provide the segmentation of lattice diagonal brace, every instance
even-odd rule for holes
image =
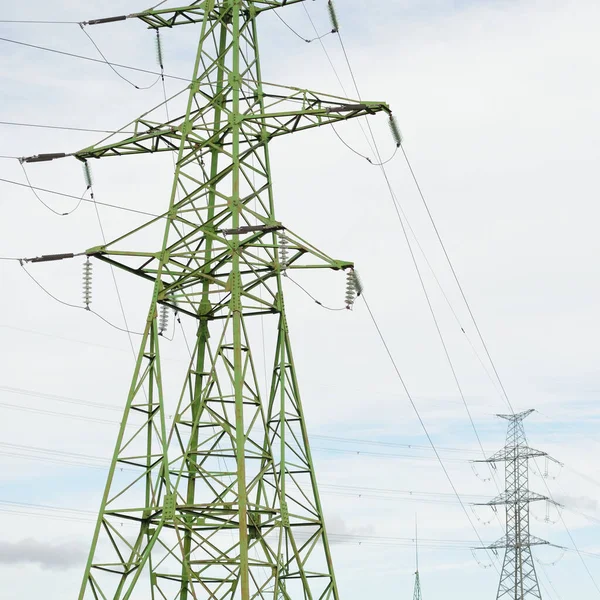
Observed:
[[[167,209],[162,215],[111,242],[88,250],[87,254],[145,279],[152,290],[149,310],[80,591],[79,600],[335,600],[339,598],[307,434],[285,312],[282,281],[286,270],[310,268],[349,269],[353,263],[333,259],[276,221],[268,146],[279,136],[389,110],[384,103],[345,99],[301,89],[265,84],[261,76],[256,24],[261,14],[301,0],[206,0],[178,8],[150,10],[132,16],[89,21],[89,25],[136,17],[153,29],[196,23],[200,40],[183,113],[164,124],[149,112],[101,143],[70,154],[37,155],[23,160],[34,163],[72,155],[80,160],[173,151],[177,161]],[[163,384],[160,354],[162,339],[157,322],[158,304],[170,306],[196,320],[197,332],[189,367],[177,392]],[[261,392],[255,368],[251,325],[255,316],[264,316],[275,337],[272,374],[265,393]],[[281,265],[280,242],[284,235],[287,249],[286,265]],[[157,229],[161,242],[152,242]]]
[[[531,548],[536,545],[548,545],[546,541],[530,535],[530,503],[536,501],[549,501],[547,497],[529,491],[529,470],[528,461],[532,458],[546,456],[546,453],[532,449],[528,445],[522,421],[534,411],[530,410],[518,414],[498,415],[509,422],[505,447],[486,461],[475,461],[492,463],[505,462],[506,491],[486,504],[493,507],[504,504],[506,508],[506,534],[502,539],[486,548],[492,550],[505,549],[505,553],[496,600],[542,600]]]

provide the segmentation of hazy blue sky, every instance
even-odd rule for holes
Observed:
[[[593,1],[396,1],[392,3],[354,0],[336,3],[342,34],[363,98],[388,101],[399,121],[407,150],[515,409],[537,408],[527,425],[530,443],[566,463],[547,483],[554,497],[565,505],[562,516],[580,550],[599,554],[599,354],[598,201],[600,73],[599,4]],[[412,537],[417,512],[424,544],[420,560],[423,597],[468,600],[494,599],[497,571],[479,565],[467,547],[477,539],[431,451],[403,447],[427,443],[361,302],[352,313],[325,312],[290,285],[287,311],[329,529],[353,537],[332,547],[342,600],[411,597],[414,559],[406,540]],[[17,264],[0,261],[2,287],[0,329],[0,588],[9,598],[75,598],[105,475],[101,458],[110,454],[134,359],[126,336],[87,313],[56,304],[38,289]],[[477,441],[443,353],[380,171],[345,148],[329,129],[275,141],[272,148],[277,211],[283,223],[334,256],[356,261],[371,305],[435,443],[450,450],[441,452],[451,477],[467,501],[497,494],[484,469],[473,471],[468,459],[477,458]],[[162,101],[160,85],[145,91],[132,89],[107,67],[0,42],[0,120],[103,129],[119,127]],[[456,323],[419,253],[418,258],[472,415],[487,453],[502,446],[506,424],[493,416],[508,409],[468,343],[484,356],[402,158],[398,155],[387,167],[394,190],[467,335]],[[29,190],[0,182],[0,257],[82,250],[102,242],[93,209],[85,204],[70,217],[58,217],[42,206]],[[306,45],[270,14],[260,26],[264,79],[339,94],[341,88],[318,42]],[[98,200],[156,212],[164,208],[171,174],[169,157],[94,162],[95,195]],[[545,600],[600,597],[577,555],[558,551],[543,548],[537,553]],[[143,2],[127,0],[89,2],[34,0],[5,7],[4,18],[78,21],[142,10]],[[153,35],[136,21],[98,27],[91,32],[108,57],[115,61],[155,70]],[[0,156],[77,150],[99,139],[97,134],[0,126]],[[95,49],[76,25],[0,25],[0,36],[95,57]],[[68,161],[28,166],[32,184],[77,195],[85,186],[79,163]],[[68,302],[80,304],[80,261],[29,267],[51,292]],[[166,72],[188,77],[198,30],[187,26],[163,34]],[[304,275],[302,283],[325,304],[342,305],[344,281],[330,273]],[[123,324],[109,273],[98,266],[95,282],[95,309],[115,323]],[[149,299],[135,282],[119,277],[131,329],[140,329]],[[533,508],[532,529],[534,534],[570,548],[574,545],[560,520],[550,526],[544,505]],[[503,532],[489,510],[467,510],[483,541],[497,540]],[[105,207],[101,215],[109,239],[134,226],[140,219]],[[323,39],[348,95],[354,89],[336,37]],[[165,350],[168,376],[175,377],[187,354],[179,336]],[[304,10],[296,5],[280,13],[304,38],[313,35]],[[372,122],[383,156],[393,153],[393,143],[382,116]],[[337,129],[362,154],[371,153],[356,123]],[[16,160],[0,159],[0,178],[22,182],[25,176]],[[325,0],[307,3],[320,33],[329,28]],[[440,494],[431,502],[375,490],[398,490]],[[42,199],[58,211],[70,210],[74,201],[43,194]],[[584,557],[599,586],[600,557]],[[128,73],[140,87],[152,83],[152,75]],[[532,489],[545,494],[543,479],[532,474]],[[168,81],[169,94],[178,91],[184,82]],[[319,435],[378,442],[328,440]],[[107,407],[92,408],[71,400],[94,402]],[[62,507],[55,511],[30,505]]]

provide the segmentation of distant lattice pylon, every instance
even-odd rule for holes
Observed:
[[[505,505],[506,515],[506,536],[484,549],[496,551],[505,548],[505,553],[496,600],[533,600],[542,598],[532,555],[532,546],[550,544],[530,534],[530,503],[538,501],[551,502],[549,498],[529,490],[529,460],[539,457],[548,457],[547,453],[529,447],[527,441],[522,421],[534,411],[530,410],[521,413],[509,415],[497,415],[509,422],[506,443],[504,448],[485,461],[475,461],[491,463],[505,462],[506,466],[505,474],[506,488],[504,492],[485,505],[493,507]]]

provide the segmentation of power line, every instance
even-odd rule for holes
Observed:
[[[65,24],[80,24],[76,21],[66,21],[44,20],[0,20],[0,23],[5,24]]]
[[[403,389],[427,438],[446,477],[455,495],[459,501],[463,511],[470,525],[480,541],[482,540],[476,528],[448,471],[434,443],[403,378],[391,351],[368,303],[366,297],[363,292],[362,298],[384,348],[390,360]],[[496,570],[498,570],[498,566],[494,563]]]
[[[431,301],[406,228],[398,202],[385,168],[385,163],[382,159],[380,151],[370,123],[367,119],[367,127],[371,137],[380,168],[385,180],[405,239],[408,247],[412,262],[416,272],[432,318],[454,381],[464,406],[482,454],[485,459],[485,453],[480,436],[474,421],[455,368]],[[361,93],[341,35],[338,30],[338,36],[350,75],[359,99],[361,99]],[[500,489],[493,471],[490,466],[490,474],[499,493]],[[369,312],[374,321],[373,315],[367,304]],[[496,518],[500,524],[500,517],[495,514]]]
[[[159,72],[147,69],[139,68],[121,64],[98,59],[86,56],[50,48],[2,37],[0,37],[0,41],[6,42],[44,51],[101,64],[108,64],[112,67],[116,67],[143,73],[160,76]],[[190,81],[188,78],[165,74],[165,77],[182,81],[189,83]]]
[[[559,510],[558,513],[559,517],[571,542],[576,553],[578,554],[579,558],[593,585],[600,595],[600,587],[593,576],[578,547],[570,530],[567,525],[561,512]],[[542,478],[543,481],[549,496],[552,502],[556,503],[554,499],[550,489],[548,483],[545,478]],[[537,461],[535,457],[533,459],[539,472],[539,467],[537,467]]]
[[[6,183],[22,187],[30,188],[30,189],[74,199],[89,203],[93,203],[93,200],[79,197],[74,195],[29,185],[24,183],[14,181],[3,178],[0,178],[0,182]],[[164,218],[160,215],[159,215],[145,211],[125,207],[108,203],[96,201],[96,204],[107,207],[133,213],[156,218]]]
[[[115,405],[107,405],[103,403],[88,401],[80,399],[57,395],[16,387],[0,385],[0,391],[31,397],[35,397],[58,402],[108,410],[119,411],[122,408]]]
[[[68,307],[87,311],[95,315],[107,324],[115,329],[129,334],[142,335],[142,333],[129,331],[131,330],[125,329],[114,324],[95,311],[87,308],[84,306],[72,304],[64,301],[55,296],[50,292],[26,269],[25,265],[21,261],[21,266],[30,279],[43,291],[51,298],[57,302]]]
[[[105,62],[117,76],[130,85],[139,90],[147,90],[155,86],[162,77],[162,73],[159,73],[156,80],[151,84],[147,86],[139,86],[124,76],[120,73],[116,69],[108,60],[97,44],[92,37],[85,28],[83,24],[80,24],[80,28],[81,30],[91,42]]]
[[[129,131],[121,130],[117,131],[101,129],[88,128],[65,126],[61,126],[33,123],[28,123],[8,121],[0,121],[0,125],[47,129],[67,131],[87,132],[94,133],[117,134],[121,133],[134,134],[134,131]],[[19,157],[4,156],[0,156],[0,158],[17,158]]]
[[[84,199],[85,194],[88,190],[88,188],[83,192],[76,205],[69,211],[65,212],[61,212],[57,211],[43,201],[32,185],[25,167],[24,163],[20,161],[20,165],[25,177],[28,186],[38,201],[46,208],[54,214],[58,216],[68,216],[74,213],[79,207]]]
[[[370,440],[335,436],[319,435],[314,434],[309,437],[311,437],[326,440],[347,442],[350,443],[359,443],[371,445],[399,447],[422,450],[431,450],[431,447],[417,444],[405,444],[394,442],[387,442],[376,440]],[[480,452],[478,450],[467,448],[443,447],[437,446],[438,450],[451,452],[478,453]]]
[[[403,145],[402,144],[401,148],[408,167],[419,194],[442,250],[461,295],[485,352],[491,366],[501,388],[505,399],[512,413],[514,413],[514,409],[501,379],[498,371],[489,351],[487,344],[484,339],[466,296],[462,285],[442,239],[421,187],[416,176]]]
[[[307,43],[311,43],[318,40],[321,40],[328,35],[334,33],[333,31],[329,31],[321,35],[317,35],[316,37],[312,38],[306,38],[300,34],[283,19],[280,15],[278,11],[273,11],[275,15],[285,26],[288,29],[297,37],[303,41]]]

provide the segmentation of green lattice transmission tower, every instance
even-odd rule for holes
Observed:
[[[107,244],[89,249],[86,254],[152,282],[153,293],[79,596],[79,600],[203,600],[264,599],[323,600],[339,598],[313,467],[284,308],[282,277],[287,270],[317,268],[352,271],[352,263],[334,260],[300,238],[276,219],[268,146],[277,137],[382,111],[391,116],[386,104],[354,101],[298,88],[263,84],[259,58],[256,24],[262,14],[303,0],[203,0],[175,9],[158,9],[124,17],[89,21],[86,26],[135,17],[154,29],[195,23],[200,35],[185,112],[165,123],[145,115],[126,128],[128,132],[70,155],[82,160],[158,152],[175,152],[175,172],[167,208],[161,216]],[[192,360],[179,390],[165,389],[161,375],[159,305],[170,307],[196,320],[197,331]],[[275,338],[273,368],[265,397],[259,390],[248,322],[266,314]],[[174,420],[169,423],[164,403],[177,398]],[[147,234],[159,228],[163,242],[149,247]],[[32,162],[58,158],[62,155],[38,155],[24,160]]]

